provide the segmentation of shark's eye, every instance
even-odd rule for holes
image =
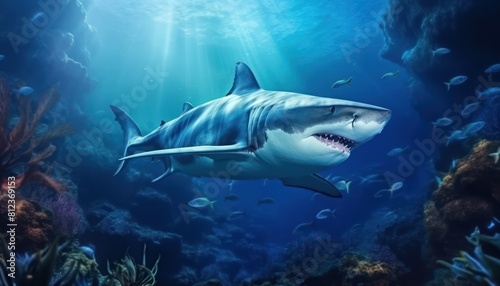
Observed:
[[[330,110],[332,114],[333,113],[335,112],[335,106],[332,106]]]

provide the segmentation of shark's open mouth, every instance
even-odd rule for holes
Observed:
[[[351,140],[344,137],[332,134],[324,133],[320,133],[322,134],[314,134],[314,137],[320,141],[327,145],[341,150],[345,152],[349,153],[351,150],[356,144],[355,142]]]

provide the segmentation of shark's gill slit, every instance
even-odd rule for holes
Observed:
[[[357,115],[355,114],[353,114],[352,127],[354,130],[354,123],[357,118]]]

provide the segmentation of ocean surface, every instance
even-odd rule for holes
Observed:
[[[492,257],[499,257],[498,241],[500,230],[500,164],[498,160],[500,132],[500,69],[499,19],[500,5],[495,1],[406,1],[386,0],[364,1],[327,0],[309,1],[285,0],[230,1],[170,0],[51,0],[14,2],[0,0],[0,167],[1,197],[0,227],[9,247],[3,252],[0,285],[26,285],[28,275],[43,285],[476,285],[500,285],[498,261],[488,262],[478,246]],[[171,133],[140,145],[145,135],[192,113],[185,102],[197,106],[225,97],[242,62],[251,70],[261,88],[364,103],[391,110],[390,120],[370,140],[355,148],[345,161],[320,168],[317,174],[343,195],[337,199],[314,191],[314,186],[303,188],[285,186],[280,179],[261,175],[259,179],[234,180],[222,171],[198,178],[178,169],[157,182],[151,182],[181,156],[151,156],[129,160],[117,175],[123,156],[153,150],[176,136],[199,137],[193,147],[221,135],[212,130],[242,127],[245,115],[216,119],[246,106],[213,109]],[[321,159],[299,149],[295,155],[291,137],[277,146],[291,146],[285,157],[301,156],[302,165],[282,164],[279,171],[296,178],[298,170]],[[309,124],[314,112],[307,109],[287,119],[284,125]],[[33,253],[51,248],[58,254],[40,259]],[[110,105],[125,111],[136,124],[126,122]],[[43,265],[52,270],[40,274],[27,265]],[[451,260],[462,252],[473,255],[463,261]],[[211,118],[205,129],[190,126]],[[264,146],[274,140],[268,129]],[[229,154],[219,158],[237,160],[237,156]],[[124,153],[128,137],[133,147]],[[203,153],[189,158],[213,158]],[[358,132],[353,118],[351,132]]]

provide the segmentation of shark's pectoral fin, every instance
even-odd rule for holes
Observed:
[[[303,188],[311,190],[328,196],[337,198],[341,198],[342,196],[338,189],[327,180],[316,174],[312,174],[310,175],[303,176],[284,178],[281,179],[284,185],[289,186]]]
[[[125,160],[142,157],[156,156],[173,155],[199,155],[222,154],[229,154],[233,153],[237,154],[248,150],[247,144],[243,143],[239,143],[231,145],[213,146],[208,145],[204,146],[195,146],[165,149],[151,151],[139,153],[121,158],[120,160]]]
[[[164,178],[173,173],[174,173],[174,171],[170,166],[163,174],[156,178],[151,181],[152,183],[153,181],[153,183],[158,181]]]
[[[165,170],[163,174],[156,178],[152,180],[153,183],[158,181],[164,178],[173,173],[174,173],[174,169],[173,168],[169,157],[164,157],[159,159],[161,161],[162,161],[165,167]]]

